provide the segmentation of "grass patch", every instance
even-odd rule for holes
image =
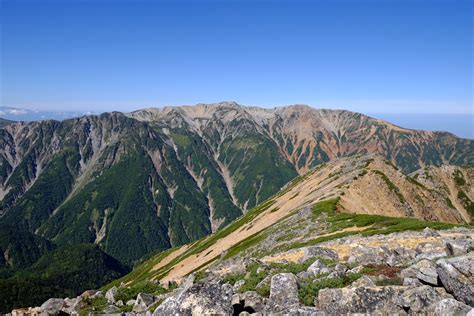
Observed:
[[[358,279],[363,275],[356,273],[354,274],[347,274],[343,277],[329,278],[323,278],[319,280],[307,279],[301,281],[299,286],[298,293],[299,299],[301,303],[307,306],[314,306],[314,302],[320,290],[326,288],[341,288],[345,287],[349,285]]]
[[[160,284],[151,282],[141,282],[131,287],[126,287],[118,288],[118,292],[116,296],[116,300],[122,300],[125,304],[128,300],[135,299],[139,293],[146,293],[156,295],[163,294],[168,292],[173,289],[164,289]]]
[[[393,277],[395,278],[390,278],[378,280],[374,283],[378,286],[384,286],[399,285],[403,285],[403,280],[399,277]]]
[[[466,184],[466,182],[464,178],[463,173],[458,169],[456,169],[453,173],[453,177],[456,184],[456,185],[461,186],[462,186]]]
[[[457,196],[459,200],[460,200],[464,207],[468,212],[472,219],[474,219],[474,202],[470,200],[470,199],[466,194],[463,190],[459,191]]]
[[[277,248],[277,252],[314,245],[324,242],[352,235],[359,234],[363,236],[370,236],[378,234],[387,234],[411,230],[421,230],[427,227],[437,230],[453,228],[462,225],[457,225],[439,222],[432,222],[420,220],[412,218],[404,218],[390,217],[378,215],[356,214],[343,213],[337,212],[337,206],[339,198],[318,202],[313,207],[313,216],[318,220],[323,213],[326,217],[324,220],[328,222],[330,235],[322,236],[302,242],[298,242]],[[352,227],[366,227],[365,230],[341,232],[341,230]]]

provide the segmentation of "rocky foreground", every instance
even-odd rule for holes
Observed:
[[[139,293],[136,298],[125,302],[117,299],[117,294],[125,284],[102,291],[90,290],[75,298],[51,298],[39,307],[13,310],[11,315],[59,314],[156,315],[349,315],[357,314],[389,315],[474,315],[474,230],[465,228],[436,231],[428,228],[420,232],[405,232],[365,237],[358,235],[350,236],[257,259],[246,259],[222,261],[208,267],[206,271],[195,272],[182,280],[179,286],[165,294]],[[96,309],[91,302],[100,299],[107,303],[105,307]],[[253,282],[258,278],[259,282],[252,291],[244,290]]]

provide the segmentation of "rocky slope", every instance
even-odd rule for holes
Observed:
[[[390,234],[363,236],[359,235],[349,236],[312,245],[308,245],[262,257],[242,254],[231,259],[223,258],[211,266],[191,274],[180,282],[179,286],[172,284],[166,289],[156,284],[142,282],[133,286],[125,282],[97,291],[87,291],[78,297],[64,299],[54,298],[48,300],[38,307],[13,310],[12,316],[44,313],[55,314],[59,313],[96,315],[102,313],[120,315],[315,315],[351,315],[355,314],[384,315],[472,315],[474,311],[474,229],[456,228],[438,231],[427,228],[418,232],[395,232]]]
[[[473,179],[472,168],[465,168],[445,166],[425,169],[422,177],[408,177],[386,160],[378,156],[359,156],[340,159],[323,165],[296,179],[274,196],[215,234],[196,242],[159,255],[140,267],[136,275],[132,273],[127,280],[132,282],[137,275],[141,278],[145,274],[148,279],[164,283],[176,281],[190,273],[210,264],[223,256],[235,255],[255,243],[264,245],[265,251],[272,251],[291,243],[298,244],[336,233],[378,232],[382,227],[376,226],[376,221],[394,217],[407,224],[407,228],[423,228],[432,221],[448,222],[462,224],[471,223],[474,216],[472,187]],[[348,224],[343,223],[329,224],[312,215],[308,209],[319,203],[330,203]],[[360,217],[366,216],[362,224],[351,223],[351,216]],[[469,204],[464,204],[459,196],[466,196]],[[263,242],[268,238],[273,242],[267,243]],[[417,222],[413,217],[423,220]],[[375,230],[368,223],[374,224]],[[438,174],[436,178],[430,175]]]
[[[59,245],[84,242],[97,244],[108,253],[126,263],[130,263],[153,250],[161,250],[188,243],[216,231],[275,193],[292,178],[322,163],[340,157],[369,153],[379,153],[407,173],[424,166],[448,163],[457,165],[472,164],[474,160],[474,141],[457,138],[449,133],[427,132],[403,129],[386,122],[348,111],[320,110],[302,106],[267,109],[241,106],[231,101],[217,104],[148,109],[126,114],[112,113],[67,120],[4,124],[0,131],[0,223],[15,225],[53,241]]]

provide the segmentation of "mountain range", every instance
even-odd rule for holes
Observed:
[[[0,224],[2,228],[0,266],[4,280],[0,287],[9,288],[27,276],[26,287],[41,288],[44,282],[23,271],[44,271],[46,261],[57,267],[38,274],[61,279],[51,271],[65,271],[59,259],[65,252],[78,263],[88,257],[101,258],[97,273],[105,275],[95,283],[86,283],[89,288],[125,274],[131,265],[162,251],[173,248],[171,265],[164,264],[151,272],[142,267],[138,269],[156,280],[173,281],[246,244],[298,210],[324,201],[337,199],[337,212],[420,219],[419,228],[429,221],[468,224],[474,215],[473,169],[474,161],[474,141],[457,137],[449,133],[405,129],[387,122],[349,111],[318,109],[300,105],[269,109],[242,106],[234,102],[145,109],[129,113],[112,112],[57,121],[51,120],[28,122],[0,121]],[[51,296],[61,292],[74,294],[82,287],[80,282],[70,286],[58,281],[55,291],[46,292]],[[84,269],[77,269],[77,280],[91,280]],[[159,260],[153,256],[144,266],[156,266]],[[11,294],[4,306],[13,306]],[[178,263],[186,266],[185,270],[177,269]],[[39,302],[45,297],[39,295],[33,303]],[[134,279],[134,271],[127,278]]]
[[[18,225],[58,244],[81,243],[94,243],[119,260],[130,263],[153,250],[174,247],[193,241],[219,229],[274,194],[290,180],[327,161],[359,154],[380,154],[407,174],[428,165],[468,165],[474,163],[474,141],[458,138],[448,133],[409,130],[353,112],[315,109],[301,105],[270,109],[246,107],[230,102],[216,104],[148,109],[127,113],[116,112],[65,120],[9,124],[1,130],[0,173],[1,219],[3,223]]]

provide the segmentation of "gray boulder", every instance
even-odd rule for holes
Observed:
[[[474,240],[470,238],[457,238],[459,239],[447,240],[446,245],[447,251],[450,256],[460,256],[465,254],[469,252],[474,246]]]
[[[418,260],[425,259],[432,260],[448,256],[448,252],[446,246],[443,245],[443,244],[427,242],[426,243],[422,243],[418,245],[415,249],[416,253],[416,255],[415,259]]]
[[[51,298],[46,301],[40,306],[40,312],[52,315],[57,314],[61,311],[65,304],[65,303],[64,299],[60,298]]]
[[[247,292],[233,295],[232,302],[234,313],[244,312],[255,313],[265,313],[265,302],[264,298],[257,293],[253,291],[249,291]]]
[[[348,263],[350,264],[367,265],[372,264],[379,265],[383,264],[387,261],[390,254],[386,252],[386,249],[379,247],[367,247],[359,245],[350,250],[349,255]]]
[[[132,311],[135,312],[139,313],[146,312],[156,301],[156,297],[153,295],[145,293],[139,293],[135,301]]]
[[[449,293],[452,293],[455,298],[469,305],[474,307],[474,254],[472,252],[463,256],[447,259],[442,259],[438,260],[436,265],[438,274],[442,284]]]
[[[317,246],[310,246],[302,248],[299,250],[303,250],[303,255],[299,260],[300,263],[305,261],[309,259],[317,257],[332,260],[338,260],[338,254],[334,251],[333,250]]]
[[[424,259],[401,271],[401,276],[404,278],[416,278],[422,282],[428,284],[435,286],[439,285],[438,284],[438,274],[436,269],[436,265],[433,262],[426,259]]]
[[[364,275],[358,279],[351,284],[351,287],[372,287],[376,286],[376,285],[373,280],[369,277],[365,275]]]
[[[421,286],[423,285],[417,278],[413,278],[407,277],[403,279],[403,286]]]
[[[222,285],[218,283],[198,283],[177,291],[171,296],[165,299],[155,310],[153,315],[192,315],[215,314],[232,314],[233,310],[231,302],[232,303],[233,290],[231,284],[226,284]]]
[[[121,309],[119,307],[112,305],[110,305],[106,307],[103,310],[103,312],[106,314],[119,314],[121,313]]]
[[[423,231],[423,236],[426,237],[441,237],[441,235],[436,231],[428,227],[426,227]]]
[[[271,278],[270,295],[268,301],[269,311],[274,312],[282,312],[289,308],[294,307],[299,305],[298,291],[297,280],[295,275],[291,273],[280,273],[275,275]]]
[[[324,312],[330,315],[340,315],[353,313],[372,314],[382,311],[386,313],[397,313],[404,312],[400,304],[399,298],[405,287],[397,286],[386,286],[382,287],[369,287],[347,288],[328,288],[320,290],[318,296],[319,308]]]
[[[105,297],[108,303],[110,304],[114,304],[116,300],[115,301],[115,297],[118,293],[118,288],[115,286],[114,286],[108,290],[105,295]]]
[[[61,310],[62,311],[68,314],[74,314],[79,312],[85,305],[85,304],[84,300],[82,296],[80,296],[71,299],[69,298],[64,299],[64,304]]]
[[[441,288],[437,290],[432,287],[427,285],[423,285],[423,286],[411,288],[406,289],[401,295],[401,305],[405,310],[409,310],[411,314],[418,314],[424,311],[431,305],[444,299],[451,298],[453,297],[448,294]]]
[[[444,299],[433,304],[429,307],[426,311],[428,315],[439,316],[463,316],[468,314],[471,309],[471,307],[463,303],[451,298],[447,298],[449,299]]]
[[[328,315],[316,307],[302,306],[300,307],[296,307],[288,309],[283,315],[300,316],[326,316]]]

